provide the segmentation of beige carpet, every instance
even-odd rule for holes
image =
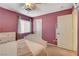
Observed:
[[[76,52],[75,52],[68,50],[64,49],[54,46],[49,45],[46,50],[47,50],[48,57],[49,56],[76,56]]]

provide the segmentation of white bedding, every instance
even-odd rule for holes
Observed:
[[[41,37],[37,34],[30,34],[26,36],[25,35],[24,39],[27,39],[31,41],[39,44],[45,46],[43,47],[47,47],[47,41],[43,40],[42,37]]]
[[[30,49],[28,50],[31,51],[33,55],[36,55],[39,54],[43,49],[44,51],[47,44],[46,41],[42,40],[42,38],[38,36],[35,35],[37,34],[32,35],[32,34],[27,37],[28,38],[21,39],[17,41],[15,41],[15,36],[16,38],[15,32],[9,32],[5,33],[0,33],[1,37],[0,35],[0,56],[17,56],[17,51],[19,47],[19,49],[26,48]],[[3,36],[3,34],[4,34],[4,35]],[[25,49],[25,50],[26,50],[27,49]]]
[[[41,51],[45,49],[46,48],[42,45],[29,40],[21,39],[21,40],[9,42],[4,44],[0,44],[0,56],[17,56],[17,50],[18,46],[20,50],[21,49],[25,47],[29,49],[30,50],[27,50],[32,52],[32,55],[38,55]],[[20,43],[19,44],[19,42],[20,42]],[[25,42],[25,43],[24,44],[24,42]],[[22,55],[22,52],[21,53]]]
[[[25,40],[29,48],[33,55],[37,55],[43,50],[45,50],[45,47],[42,45],[29,40]]]
[[[0,44],[0,56],[16,56],[17,54],[17,45],[16,41],[11,41],[13,42],[9,42],[4,44]]]

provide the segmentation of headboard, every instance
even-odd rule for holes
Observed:
[[[16,40],[16,33],[14,32],[4,32],[0,33],[0,44],[6,43],[9,42]]]

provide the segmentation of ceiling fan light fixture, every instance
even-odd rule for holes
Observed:
[[[30,11],[35,9],[36,7],[34,3],[25,3],[24,8],[26,9],[24,10]]]

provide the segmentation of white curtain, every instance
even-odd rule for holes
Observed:
[[[19,21],[18,26],[18,33],[27,33],[31,32],[31,21],[25,20],[20,17],[19,16],[19,20],[18,23]],[[30,19],[29,18],[29,20],[30,20]]]

